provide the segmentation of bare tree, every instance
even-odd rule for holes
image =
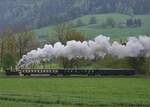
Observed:
[[[16,35],[17,39],[17,46],[19,53],[19,58],[23,57],[21,56],[27,53],[29,51],[33,49],[37,48],[38,44],[38,42],[37,38],[36,38],[34,33],[31,31],[26,31],[19,33]]]
[[[64,44],[66,44],[67,41],[72,40],[81,41],[81,42],[85,40],[84,37],[81,33],[74,30],[73,30],[71,26],[64,24],[61,24],[57,25],[55,29],[56,33],[56,35],[58,38],[58,40]],[[60,59],[59,57],[59,61],[63,66],[64,68],[68,68],[66,67],[72,68],[72,67],[76,66],[76,64],[77,60],[71,59],[73,60],[69,60],[66,58],[61,57]]]
[[[66,36],[68,33],[69,32],[73,31],[72,30],[72,28],[68,25],[64,23],[62,23],[57,25],[56,24],[55,30],[55,34],[59,41],[64,44],[66,43]]]
[[[3,52],[3,36],[1,34],[0,41],[0,64],[2,64],[2,60]]]
[[[1,62],[3,66],[4,70],[5,69],[12,67],[14,68],[16,64],[17,57],[17,53],[16,40],[15,35],[10,29],[6,29],[3,33],[3,36],[1,44],[2,44],[1,49]]]

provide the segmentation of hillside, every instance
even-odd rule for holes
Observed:
[[[100,34],[103,34],[111,37],[111,38],[116,40],[125,39],[130,36],[145,35],[143,34],[150,33],[150,25],[149,18],[150,20],[150,15],[136,15],[132,18],[137,18],[142,20],[142,24],[143,23],[141,27],[133,28],[101,28],[101,24],[108,18],[111,18],[115,20],[117,22],[115,23],[123,22],[130,18],[131,18],[131,16],[120,14],[112,13],[114,14],[108,14],[90,15],[86,15],[82,17],[80,17],[71,21],[68,22],[74,24],[79,20],[82,20],[84,24],[83,26],[73,28],[76,30],[81,31],[82,34],[88,39],[92,39],[96,36]],[[40,29],[34,30],[35,32],[41,39],[46,37],[47,36],[51,39],[56,39],[54,29],[55,28],[54,26],[50,26]],[[89,21],[91,17],[96,17],[97,21],[97,24],[89,24]]]
[[[149,14],[150,12],[150,0],[0,0],[0,31],[7,27],[13,28],[13,29],[18,31],[22,30],[26,27],[28,27],[32,29],[45,27],[51,25],[61,22],[72,20],[78,17],[79,17],[91,14],[113,13],[115,13],[114,12],[126,14],[132,15],[130,14]]]

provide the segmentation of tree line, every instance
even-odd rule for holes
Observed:
[[[18,33],[13,32],[12,30],[8,28],[9,29],[5,29],[0,35],[0,66],[5,69],[12,69],[10,68],[14,69],[19,59],[25,54],[29,51],[38,47],[39,44],[37,39],[34,33],[31,31],[26,30],[26,31]]]
[[[133,27],[131,28],[141,27],[143,24],[141,19],[139,18],[129,18],[129,19],[118,22],[116,22],[113,18],[109,17],[107,17],[105,21],[101,23],[103,24],[99,25],[103,28],[113,28],[117,27],[121,28],[130,27],[130,28]],[[75,22],[77,23],[71,23],[72,26],[77,27],[85,26],[86,25],[83,21],[82,19],[79,19]],[[88,25],[97,24],[99,24],[96,17],[94,16],[92,16],[89,20],[89,21]]]

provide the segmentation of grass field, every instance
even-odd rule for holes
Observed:
[[[85,107],[89,106],[90,107],[113,106],[117,107],[122,106],[133,106],[138,107],[136,106],[142,107],[150,105],[150,99],[149,101],[150,95],[150,83],[149,79],[145,79],[144,77],[108,77],[86,78],[82,77],[72,78],[21,78],[10,78],[2,77],[4,78],[0,78],[0,106],[3,107],[35,107],[33,106],[40,107],[81,107],[79,106]]]
[[[100,27],[101,24],[108,18],[113,18],[117,23],[120,22],[125,21],[130,18],[131,18],[130,16],[121,14],[113,13],[109,14],[105,14],[95,15],[87,15],[82,17],[80,17],[71,21],[70,22],[75,24],[78,19],[81,19],[83,21],[84,25],[84,26],[74,28],[76,29],[76,30],[81,32],[85,37],[85,38],[89,39],[93,39],[95,37],[100,34],[105,34],[103,35],[109,36],[113,39],[115,40],[126,39],[128,38],[126,37],[133,36],[143,35],[149,33],[150,33],[150,23],[149,18],[150,20],[150,15],[135,15],[134,18],[138,18],[141,19],[143,24],[142,27],[132,28],[105,28],[105,29]],[[42,38],[46,36],[49,36],[50,39],[55,39],[55,37],[54,26],[50,26],[48,27],[47,27],[35,30],[35,33],[41,37],[39,38]],[[92,16],[95,16],[97,19],[97,24],[93,25],[90,25],[88,24],[90,19]]]

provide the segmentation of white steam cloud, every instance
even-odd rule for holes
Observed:
[[[46,44],[43,49],[39,48],[37,50],[33,50],[29,52],[25,55],[22,58],[19,62],[18,65],[27,65],[35,63],[39,63],[45,61],[47,61],[53,58],[64,57],[69,59],[69,60],[77,58],[82,58],[91,60],[98,57],[105,57],[105,55],[110,54],[119,58],[130,57],[136,57],[140,56],[149,57],[150,55],[150,37],[144,36],[139,36],[138,38],[134,37],[130,37],[127,42],[126,45],[123,45],[117,42],[110,43],[110,38],[102,35],[98,35],[94,40],[95,41],[89,40],[91,41],[86,41],[82,42],[73,40],[66,43],[66,45],[61,44],[63,43],[58,42],[53,45],[49,44],[50,45]]]

